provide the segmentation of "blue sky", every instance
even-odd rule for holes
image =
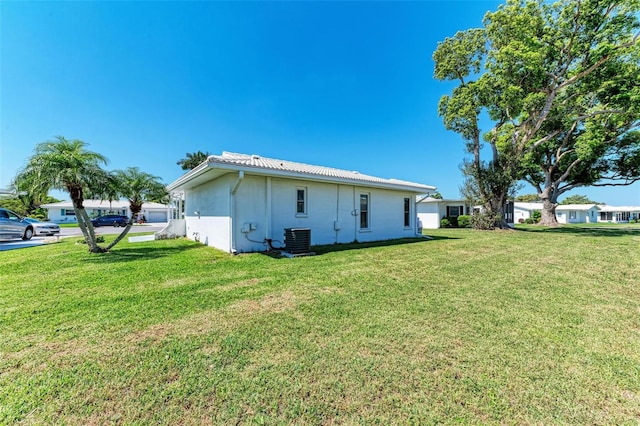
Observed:
[[[0,187],[6,187],[38,143],[58,135],[85,140],[92,149],[110,158],[109,169],[137,166],[169,183],[184,173],[175,163],[188,152],[207,151],[216,154],[233,151],[352,170],[381,177],[402,179],[437,186],[446,198],[457,198],[462,179],[459,167],[465,155],[463,142],[456,133],[446,131],[437,113],[437,100],[454,86],[434,80],[432,54],[438,42],[460,30],[480,26],[484,12],[496,9],[500,1],[350,2],[254,2],[172,1],[30,2],[5,1],[0,3]],[[640,204],[640,184],[622,188],[580,188],[572,192],[615,205]],[[533,188],[524,188],[521,193],[533,193]]]

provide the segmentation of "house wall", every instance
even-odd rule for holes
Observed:
[[[469,206],[458,201],[450,202],[443,201],[441,202],[422,202],[417,204],[417,215],[424,229],[436,229],[440,228],[441,220],[443,217],[447,215],[447,206],[464,206],[464,214],[470,214],[471,210]]]
[[[249,175],[245,177],[236,194],[234,202],[235,206],[236,222],[233,227],[235,235],[235,250],[239,252],[261,251],[267,249],[264,239],[272,239],[274,247],[284,247],[284,228],[311,228],[311,245],[372,241],[415,236],[415,215],[414,194],[396,191],[292,179],[273,178]],[[363,192],[369,195],[369,229],[360,229],[360,196]],[[297,189],[304,189],[306,193],[306,214],[297,214],[296,209]],[[410,198],[410,222],[408,227],[404,227],[404,198]],[[268,200],[269,185],[271,197],[270,204]]]
[[[559,223],[571,224],[572,223],[592,223],[597,221],[599,216],[597,210],[594,208],[587,210],[556,210],[556,216]],[[571,212],[575,212],[575,218],[571,218]],[[591,211],[595,212],[593,216],[591,216]]]
[[[185,213],[186,237],[225,251],[231,251],[230,240],[231,231],[230,208],[230,195],[231,187],[234,177],[229,174],[204,184],[186,192],[185,203]]]
[[[67,209],[55,208],[48,208],[47,211],[47,216],[49,221],[57,223],[73,223],[77,222],[76,215],[67,215],[63,213],[63,210],[67,210],[72,211],[72,208]]]
[[[438,203],[417,203],[417,215],[424,229],[436,229],[440,228],[440,221],[444,213],[440,207]]]
[[[231,195],[231,190],[236,182],[238,174],[229,174],[188,191],[186,195],[185,212],[188,238],[197,239],[206,244],[226,251],[245,252],[263,251],[267,249],[266,239],[272,239],[274,247],[284,247],[284,228],[311,228],[311,245],[372,241],[416,236],[415,194],[389,190],[253,175],[246,175],[239,185],[235,194]],[[369,230],[360,229],[360,193],[369,194]],[[306,189],[306,214],[296,214],[297,189]],[[408,198],[410,207],[409,226],[404,227],[404,198]],[[200,212],[199,218],[194,212]]]
[[[531,217],[532,215],[532,211],[527,209],[524,209],[514,206],[514,221],[515,223],[519,223],[520,219],[525,220]]]

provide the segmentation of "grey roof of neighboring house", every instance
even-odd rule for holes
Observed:
[[[419,195],[416,200],[420,203],[457,203],[467,204],[469,203],[465,200],[457,199],[442,199],[430,197],[421,198]]]
[[[235,171],[241,171],[256,174],[329,182],[357,184],[364,186],[406,190],[419,193],[433,191],[437,188],[433,186],[394,179],[387,179],[363,174],[356,171],[350,171],[327,167],[270,158],[260,156],[228,152],[223,152],[222,155],[210,155],[207,160],[172,183],[167,187],[170,192],[191,187],[189,182],[193,180],[200,184],[205,179],[196,179],[211,170],[221,170],[226,172]]]
[[[603,205],[601,206],[600,207],[600,211],[607,212],[640,212],[640,206],[615,206]]]
[[[541,210],[543,209],[543,205],[542,203],[522,202],[516,202],[518,201],[514,202],[514,208],[516,208],[524,210]]]
[[[570,210],[585,211],[589,210],[594,207],[598,208],[599,210],[599,205],[591,203],[593,204],[575,204],[559,205],[556,207],[556,211],[561,210]]]
[[[556,211],[561,210],[561,211],[570,210],[586,211],[594,207],[599,208],[599,206],[595,204],[571,204],[567,205],[559,205],[556,207]],[[543,203],[516,202],[514,202],[514,207],[518,209],[525,210],[543,210]]]

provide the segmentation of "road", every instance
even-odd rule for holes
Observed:
[[[35,237],[28,241],[17,240],[5,241],[0,241],[0,251],[39,246],[49,242],[57,240],[58,237],[50,237],[41,236]],[[127,235],[140,233],[157,232],[163,229],[166,225],[166,223],[153,223],[141,225],[135,224]],[[59,237],[61,238],[74,237],[81,237],[82,233],[79,227],[62,227]],[[95,230],[97,235],[105,235],[120,234],[124,228],[118,227],[97,227]]]

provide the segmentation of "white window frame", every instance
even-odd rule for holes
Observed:
[[[359,199],[359,213],[358,217],[359,221],[359,228],[360,232],[367,232],[371,230],[371,193],[360,193]],[[366,206],[366,210],[363,212],[366,213],[366,227],[362,227],[363,210],[362,209],[362,197],[365,196],[367,201]]]
[[[308,191],[307,187],[296,187],[295,196],[295,207],[296,217],[308,217]],[[303,196],[302,205],[303,211],[301,212],[298,210],[300,201],[298,197],[302,190]]]
[[[572,210],[570,210],[569,213],[569,219],[577,219],[577,212]]]
[[[412,222],[411,217],[412,206],[411,199],[410,197],[404,197],[403,202],[403,220],[404,228],[407,229],[411,229],[411,226]]]

